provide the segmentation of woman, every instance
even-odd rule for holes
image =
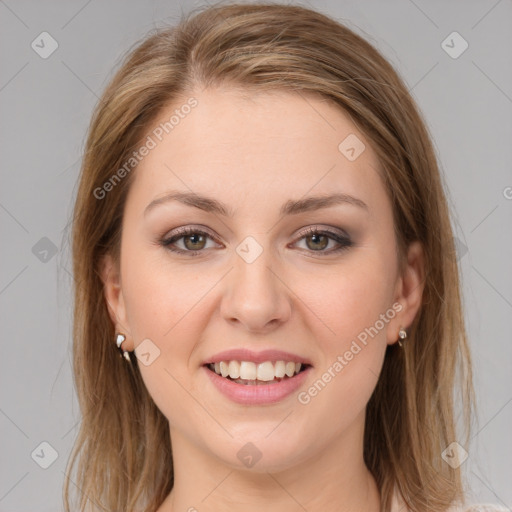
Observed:
[[[106,90],[92,119],[77,195],[73,229],[75,292],[74,371],[83,420],[69,466],[78,468],[79,510],[209,511],[232,510],[434,511],[465,510],[460,470],[467,438],[456,435],[452,397],[454,384],[461,385],[467,428],[471,410],[471,366],[463,319],[458,272],[448,210],[430,137],[408,91],[391,66],[373,47],[345,27],[323,15],[299,6],[237,4],[211,7],[148,38],[131,53]],[[66,508],[70,511],[68,480],[64,489]]]

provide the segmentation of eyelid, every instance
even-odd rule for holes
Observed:
[[[309,234],[324,231],[329,234],[338,234],[338,236],[348,239],[351,237],[342,229],[329,226],[316,225],[312,225],[300,231],[296,236],[296,239],[301,238]],[[183,226],[173,230],[171,236],[164,235],[162,239],[169,239],[179,235],[186,235],[190,233],[198,233],[208,235],[214,240],[218,242],[217,237],[210,232],[209,229],[201,225],[193,225],[189,226]]]
[[[297,236],[301,238],[309,234],[313,233],[313,234],[318,232],[323,233],[330,235],[336,235],[347,240],[350,239],[349,235],[342,229],[329,226],[315,225],[311,225],[299,232]]]
[[[179,235],[186,235],[192,233],[198,233],[205,234],[209,236],[215,240],[217,239],[215,235],[213,235],[209,229],[201,225],[186,225],[188,226],[183,226],[176,228],[169,233],[170,232],[166,232],[162,238],[167,239],[173,238]]]

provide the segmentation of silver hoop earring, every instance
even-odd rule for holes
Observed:
[[[121,344],[126,340],[126,336],[122,333],[118,333],[116,336],[116,341],[117,349],[118,347],[120,353],[127,361],[131,363],[129,352],[122,349]]]
[[[398,334],[398,340],[397,340],[400,347],[403,347],[402,341],[405,341],[407,337],[407,334],[404,328],[402,327],[401,327]]]

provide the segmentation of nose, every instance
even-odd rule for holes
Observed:
[[[269,250],[264,250],[251,264],[236,254],[234,268],[225,278],[221,307],[221,314],[228,322],[242,326],[247,330],[252,332],[263,333],[269,332],[287,321],[291,317],[292,294],[282,268],[273,261]]]

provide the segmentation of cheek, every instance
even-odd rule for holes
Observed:
[[[317,329],[315,338],[322,356],[314,389],[306,390],[305,403],[310,397],[320,412],[323,407],[333,407],[338,413],[353,419],[353,415],[364,408],[374,389],[381,369],[387,345],[386,328],[395,315],[392,305],[394,256],[391,251],[367,248],[367,251],[360,251],[358,256],[331,274],[328,284],[318,287],[315,294],[308,293],[311,303],[316,304],[314,310],[322,321]]]
[[[320,365],[316,369],[315,378],[299,397],[299,402],[304,405],[310,418],[322,418],[323,411],[329,410],[333,418],[332,427],[333,431],[345,430],[350,425],[366,406],[375,388],[382,366],[387,346],[386,335],[386,328],[395,313],[389,300],[391,288],[387,280],[380,275],[379,265],[365,265],[356,272],[355,268],[349,275],[340,274],[329,283],[329,287],[324,289],[318,299],[323,305],[319,315],[326,327],[316,329],[318,334],[315,338],[321,355]]]
[[[182,402],[185,397],[181,384],[188,383],[189,372],[193,371],[191,355],[205,328],[205,322],[208,317],[204,309],[209,304],[204,295],[215,285],[214,276],[200,276],[190,268],[186,271],[181,271],[174,266],[170,267],[164,256],[133,251],[127,257],[123,267],[123,290],[128,324],[135,343],[135,348],[139,354],[138,345],[149,339],[154,344],[157,355],[148,367],[139,359],[137,363],[148,391],[157,405],[169,419],[176,413],[176,405]],[[175,405],[173,411],[167,410],[171,403]]]
[[[136,343],[145,338],[153,339],[159,345],[173,338],[175,330],[186,323],[185,315],[199,299],[202,288],[198,290],[198,283],[189,281],[190,273],[182,272],[175,268],[170,268],[165,259],[165,253],[158,248],[150,248],[146,250],[133,250],[133,243],[131,246],[128,239],[126,246],[126,258],[122,268],[123,292],[128,320]]]
[[[198,302],[201,296],[200,291],[181,277],[176,277],[176,273],[170,273],[154,261],[150,265],[147,260],[134,258],[126,266],[123,288],[126,292],[126,311],[137,354],[142,354],[139,344],[149,339],[155,345],[150,345],[157,355],[147,367],[143,362],[142,356],[137,362],[143,380],[148,392],[159,409],[173,424],[180,422],[180,418],[188,409],[193,408],[193,404],[186,401],[189,397],[182,386],[189,387],[188,364],[194,345],[189,341],[198,339],[201,326],[192,320],[198,319],[197,311],[201,310],[193,307]]]
[[[322,284],[314,286],[306,280],[301,280],[307,285],[297,293],[304,297],[309,297],[307,301],[324,325],[321,337],[327,345],[323,347],[326,353],[347,349],[351,341],[361,334],[360,338],[364,339],[364,333],[376,325],[378,334],[373,331],[373,338],[385,339],[387,321],[381,321],[383,315],[391,308],[394,288],[393,275],[393,258],[391,253],[387,259],[382,251],[369,251],[365,254],[361,252],[332,271]]]

